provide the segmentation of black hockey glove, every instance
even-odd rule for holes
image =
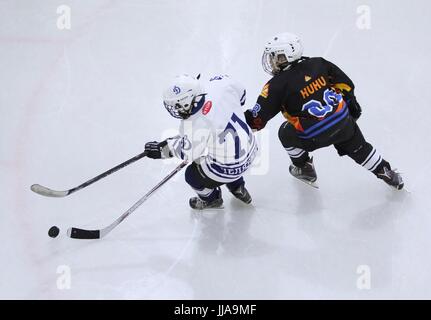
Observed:
[[[350,114],[355,121],[359,119],[362,113],[362,109],[361,107],[354,96],[350,97],[346,100],[346,101]]]
[[[245,113],[244,113],[247,124],[251,127],[253,131],[257,131],[262,129],[265,127],[266,123],[263,123],[262,119],[259,117],[254,117],[253,112],[252,110],[246,110]]]
[[[154,141],[146,143],[145,148],[145,152],[147,153],[147,157],[154,159],[162,159],[171,158],[172,156],[167,144],[167,140],[160,142]]]

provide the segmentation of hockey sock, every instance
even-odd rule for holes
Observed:
[[[387,164],[387,162],[383,160],[382,156],[377,151],[374,147],[371,151],[366,158],[361,164],[363,167],[370,171],[374,173],[376,170],[376,169],[380,168],[383,161]]]
[[[241,177],[233,182],[226,184],[226,187],[232,192],[236,190],[240,187],[245,184],[243,177]]]
[[[209,202],[211,202],[221,197],[221,189],[218,187],[214,189],[205,188],[200,190],[196,189],[194,189],[195,191],[202,200]]]
[[[309,153],[306,151],[302,149],[293,147],[288,147],[290,148],[285,148],[290,157],[293,164],[298,167],[302,167],[304,166],[306,162],[310,160]]]

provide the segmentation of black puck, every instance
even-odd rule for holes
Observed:
[[[57,226],[53,226],[49,229],[48,234],[51,238],[54,238],[58,236],[60,230],[59,229]]]

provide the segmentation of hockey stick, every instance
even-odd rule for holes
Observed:
[[[156,191],[162,186],[183,168],[187,165],[188,161],[183,161],[178,167],[167,176],[145,195],[140,199],[131,207],[112,223],[108,226],[102,229],[96,230],[87,230],[73,227],[68,229],[67,234],[70,238],[79,239],[99,239],[104,237],[123,221],[131,214],[141,205]]]
[[[69,195],[84,188],[113,173],[146,156],[148,154],[144,151],[145,152],[139,154],[128,160],[118,165],[95,177],[85,182],[78,186],[68,190],[64,191],[59,191],[53,190],[38,184],[34,184],[31,186],[31,190],[36,193],[44,196],[51,197],[64,197]]]

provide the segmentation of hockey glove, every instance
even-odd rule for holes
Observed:
[[[354,96],[350,97],[346,101],[350,114],[355,121],[359,119],[362,113],[362,109],[361,107]]]
[[[166,140],[161,142],[154,141],[146,143],[145,148],[145,152],[147,153],[147,157],[154,159],[164,159],[173,157],[169,149],[167,141]]]
[[[246,110],[245,113],[244,113],[247,124],[251,127],[254,132],[262,129],[266,126],[265,125],[260,117],[255,117],[252,110]]]

